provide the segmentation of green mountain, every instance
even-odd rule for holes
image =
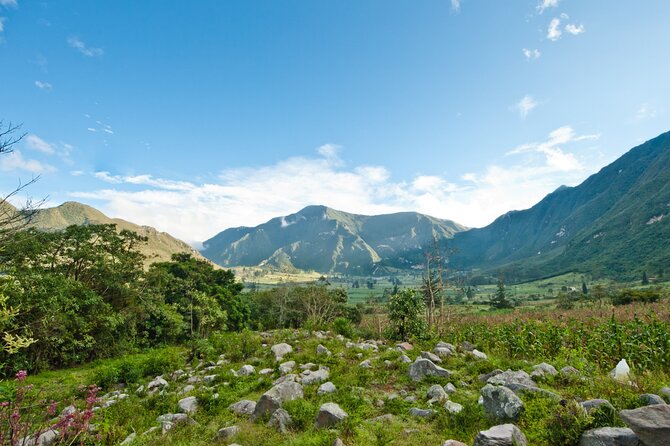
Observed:
[[[576,187],[561,187],[528,210],[507,212],[488,226],[457,234],[450,245],[458,250],[452,258],[452,266],[467,269],[475,268],[504,270],[512,281],[572,271],[628,278],[639,277],[642,271],[657,275],[670,266],[670,143],[670,131],[636,147]]]
[[[36,212],[28,227],[44,231],[59,231],[71,225],[104,224],[116,224],[118,230],[130,230],[148,238],[147,243],[141,246],[140,251],[147,257],[146,264],[170,260],[172,254],[186,252],[192,254],[196,257],[201,258],[200,254],[184,242],[173,237],[167,233],[158,231],[153,227],[137,225],[121,219],[110,218],[92,207],[76,202],[66,202],[59,206],[51,208],[41,209]]]
[[[459,224],[412,212],[373,216],[357,215],[339,211],[323,206],[309,206],[294,214],[284,217],[278,217],[254,228],[243,227],[228,229],[203,243],[202,255],[221,266],[265,266],[286,271],[296,269],[324,272],[345,272],[355,274],[371,274],[383,265],[411,267],[414,263],[406,254],[414,253],[435,239],[446,239],[465,229]]]

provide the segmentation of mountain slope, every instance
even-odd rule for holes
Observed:
[[[158,231],[153,227],[137,225],[121,219],[110,218],[94,208],[77,202],[67,202],[57,207],[38,210],[28,226],[43,231],[59,231],[71,225],[104,224],[116,224],[118,230],[130,230],[148,238],[148,242],[140,246],[140,251],[147,257],[146,264],[170,260],[172,254],[184,252],[190,253],[201,259],[201,255],[184,242],[173,237],[167,233]]]
[[[510,212],[498,218],[489,226],[457,234],[451,244],[459,250],[452,258],[452,265],[465,269],[475,267],[487,269],[505,267],[510,274],[529,277],[574,270],[599,274],[614,275],[645,270],[655,271],[668,265],[670,247],[666,245],[670,237],[670,218],[666,218],[670,212],[670,131],[633,149],[576,187],[562,187],[550,194],[530,209]]]
[[[368,274],[386,260],[392,263],[402,262],[404,254],[422,247],[435,239],[451,238],[456,233],[466,228],[455,223],[411,212],[373,216],[354,215],[322,206],[309,206],[297,213],[284,217],[278,217],[254,228],[234,228],[226,230],[203,243],[202,255],[222,266],[269,266],[284,270],[297,269],[325,272],[342,272]]]

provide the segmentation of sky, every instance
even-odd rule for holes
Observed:
[[[21,125],[22,139],[11,154],[0,155],[0,194],[7,194],[18,184],[39,176],[16,200],[47,197],[48,208],[70,200],[89,204],[112,216],[164,230],[196,246],[227,227],[252,226],[316,203],[363,215],[413,210],[474,227],[484,226],[506,211],[528,208],[561,185],[575,186],[631,148],[670,129],[670,57],[670,2],[663,0],[618,1],[604,0],[421,0],[395,0],[93,1],[0,0],[0,121]]]

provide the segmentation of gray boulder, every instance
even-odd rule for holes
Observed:
[[[483,404],[486,414],[490,417],[497,420],[517,420],[524,408],[523,402],[511,389],[501,386],[495,386],[488,384],[481,389],[481,395],[483,399]]]
[[[332,354],[330,350],[321,344],[319,344],[316,349],[317,356],[318,355],[324,355],[329,356]]]
[[[429,400],[429,404],[436,402],[441,403],[449,399],[447,392],[439,385],[437,384],[430,387],[427,392],[427,397]]]
[[[276,360],[279,361],[286,355],[292,352],[293,350],[291,346],[289,344],[285,343],[279,343],[281,344],[272,345],[271,350],[274,355]]]
[[[445,392],[450,395],[456,392],[457,390],[453,383],[449,383],[444,386],[444,388]]]
[[[470,355],[478,359],[483,360],[487,360],[487,355],[484,353],[476,349],[474,349],[470,352]]]
[[[664,400],[659,395],[651,394],[641,394],[639,399],[643,405],[647,406],[649,405],[666,404]]]
[[[460,404],[456,403],[452,401],[447,401],[444,405],[445,410],[446,410],[450,413],[454,414],[459,413],[463,410],[463,406]]]
[[[627,428],[605,427],[585,431],[580,438],[579,446],[642,446],[638,438],[632,430]]]
[[[581,374],[578,369],[575,368],[571,366],[566,366],[561,369],[560,372],[561,377],[565,379],[572,379],[580,377]]]
[[[249,376],[255,374],[255,368],[251,365],[246,364],[248,365],[244,365],[236,372],[240,376]]]
[[[276,428],[279,432],[284,433],[288,433],[288,428],[291,424],[292,420],[289,414],[286,410],[280,408],[274,411],[271,416],[267,426]]]
[[[336,425],[348,417],[348,414],[340,408],[337,404],[333,403],[324,403],[320,408],[317,416],[316,425],[317,428],[330,427]]]
[[[411,408],[409,411],[410,415],[414,416],[415,417],[426,418],[430,418],[435,416],[437,412],[435,410],[429,409]]]
[[[434,364],[431,360],[423,358],[419,358],[409,366],[409,375],[412,380],[416,381],[420,381],[427,376],[435,376],[447,378],[451,377],[451,373],[445,369]]]
[[[273,387],[262,395],[254,408],[253,419],[256,419],[266,414],[270,414],[281,407],[283,403],[294,400],[304,398],[304,392],[302,386],[298,383],[290,381],[286,381]]]
[[[486,382],[490,384],[504,386],[515,391],[536,389],[537,385],[525,371],[521,370],[516,371],[509,370],[502,372],[488,378]]]
[[[448,440],[444,442],[442,446],[468,446],[468,445],[459,441],[455,440]]]
[[[372,368],[372,364],[370,359],[367,359],[363,361],[359,364],[359,367],[364,368]]]
[[[453,354],[453,350],[443,347],[436,347],[433,351],[434,354],[441,358],[447,358],[449,357]]]
[[[670,443],[670,405],[652,405],[630,410],[624,410],[619,413],[621,418],[635,433],[646,446],[668,446]]]
[[[178,401],[178,406],[181,412],[184,413],[189,414],[193,413],[197,410],[198,406],[197,398],[194,396],[189,396]]]
[[[551,365],[544,362],[533,366],[533,372],[530,374],[531,378],[537,377],[539,378],[541,377],[554,376],[558,375],[558,371]]]
[[[612,405],[608,400],[604,399],[590,399],[592,400],[587,400],[579,403],[582,408],[585,409],[586,413],[589,414],[593,411],[599,409],[606,409],[614,411],[614,407]]]
[[[241,429],[237,426],[232,426],[228,427],[222,428],[217,431],[216,438],[219,440],[226,440],[232,438],[237,435],[241,432]]]
[[[321,395],[335,392],[336,391],[336,387],[333,383],[329,381],[320,385],[317,391],[317,395]]]
[[[121,446],[125,446],[129,445],[134,441],[136,437],[136,433],[134,432],[130,434],[118,445]]]
[[[423,358],[430,360],[435,363],[441,363],[442,361],[440,357],[433,353],[426,351],[422,351],[420,355]]]
[[[314,371],[305,370],[301,375],[301,380],[304,385],[309,385],[321,382],[328,380],[329,376],[329,371],[323,368],[318,370]]]
[[[229,406],[228,409],[237,415],[242,416],[249,416],[253,415],[256,406],[256,402],[249,400],[242,400]]]
[[[296,366],[296,362],[294,361],[289,361],[279,364],[279,368],[281,375],[285,375],[290,373]]]
[[[670,387],[664,387],[659,390],[660,397],[661,395],[666,401],[670,403]]]
[[[513,424],[504,424],[500,425],[494,426],[487,430],[479,432],[475,439],[474,446],[527,446],[527,440],[525,436],[518,427]]]
[[[404,354],[400,356],[399,359],[401,363],[410,363],[412,362],[410,358],[406,355]]]

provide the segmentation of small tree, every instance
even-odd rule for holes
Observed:
[[[589,291],[586,283],[584,279],[582,282],[582,294],[587,295]]]
[[[501,277],[498,281],[496,293],[494,295],[491,300],[491,307],[495,309],[499,309],[512,308],[513,304],[509,298],[508,298],[504,282]]]
[[[391,324],[389,328],[389,337],[394,339],[405,340],[413,336],[420,337],[424,335],[426,331],[426,323],[424,318],[425,304],[421,294],[412,289],[404,289],[390,296],[388,304],[388,313]]]
[[[641,280],[642,285],[648,285],[649,283],[649,282],[646,271],[644,271],[642,277],[642,282]]]

